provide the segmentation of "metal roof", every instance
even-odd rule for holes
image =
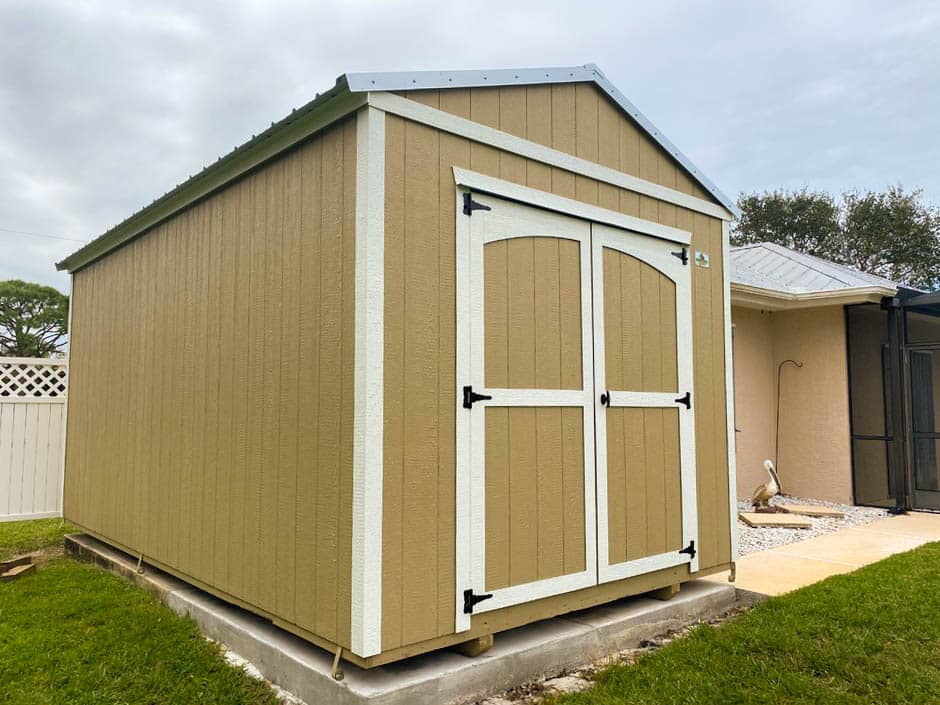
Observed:
[[[421,89],[592,82],[607,95],[659,144],[674,157],[693,178],[733,214],[738,215],[735,205],[631,103],[611,84],[595,64],[581,66],[552,68],[507,69],[481,71],[357,73],[340,75],[333,87],[228,153],[56,264],[57,269],[73,272],[104,256],[195,202],[203,198],[276,155],[364,104],[368,92],[417,90]]]
[[[774,243],[765,242],[756,244],[731,248],[731,283],[793,295],[850,290],[865,288],[878,287],[895,291],[899,288],[898,284],[888,279],[856,270],[824,259],[798,252]]]
[[[734,215],[739,215],[736,205],[644,115],[609,81],[597,65],[591,63],[581,66],[480,70],[349,73],[339,79],[345,79],[351,92],[370,91],[399,91],[431,89],[544,84],[555,83],[593,83],[615,103],[684,168],[701,186]]]

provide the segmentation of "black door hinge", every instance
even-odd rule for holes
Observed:
[[[684,404],[688,410],[691,408],[691,392],[686,392],[684,396],[681,397],[674,400],[676,404]]]
[[[683,248],[679,251],[671,252],[671,254],[681,260],[683,265],[688,265],[688,252],[687,248]]]
[[[687,554],[693,560],[696,554],[695,541],[691,540],[689,544],[686,548],[680,550],[679,553],[682,554]]]
[[[493,396],[481,394],[473,392],[472,386],[463,386],[463,408],[467,409],[471,409],[474,402],[478,401],[491,400]]]
[[[475,595],[472,589],[468,589],[463,592],[464,598],[464,614],[472,614],[475,605],[482,601],[492,598],[493,594],[487,594]]]
[[[600,399],[601,404],[607,407],[611,407],[611,395],[609,391],[608,391],[601,394]]]
[[[468,216],[472,215],[472,212],[476,210],[481,210],[490,211],[491,207],[473,200],[471,192],[464,192],[463,197],[464,202],[463,209],[463,213]]]

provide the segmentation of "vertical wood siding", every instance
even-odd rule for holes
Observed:
[[[700,567],[705,569],[730,562],[724,364],[724,340],[721,221],[475,143],[390,115],[386,132],[385,465],[383,532],[383,651],[454,632],[455,374],[455,189],[452,171],[454,165],[692,232],[692,249],[710,253],[711,268],[692,266],[697,460]],[[540,86],[527,88],[457,89],[406,94],[435,107],[687,192],[705,197],[659,148],[645,139],[589,86]]]
[[[471,104],[492,106],[478,112],[470,118],[486,125],[535,142],[709,201],[716,202],[676,161],[591,83],[517,87],[469,88]],[[406,91],[403,96],[462,117],[468,117],[461,109],[460,102],[450,99],[453,89]],[[582,194],[590,195],[597,192],[597,185],[575,176]],[[520,166],[525,160],[517,156]]]
[[[80,525],[325,640],[349,647],[350,615],[356,128],[354,119],[343,122],[74,275],[71,351],[73,374],[69,406],[65,514]]]

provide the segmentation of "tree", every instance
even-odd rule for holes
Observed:
[[[0,281],[0,355],[20,357],[46,357],[60,350],[67,330],[68,310],[69,302],[68,297],[52,287],[18,280]]]
[[[761,194],[742,195],[738,202],[742,217],[733,226],[732,243],[738,245],[769,241],[809,254],[817,256],[918,288],[935,289],[940,283],[940,214],[937,209],[921,202],[921,191],[906,192],[900,185],[881,192],[845,192],[838,203],[830,194],[805,190],[790,192],[780,190]]]

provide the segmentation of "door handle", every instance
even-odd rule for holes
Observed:
[[[611,394],[608,390],[600,395],[600,401],[602,405],[609,408],[611,405]]]

